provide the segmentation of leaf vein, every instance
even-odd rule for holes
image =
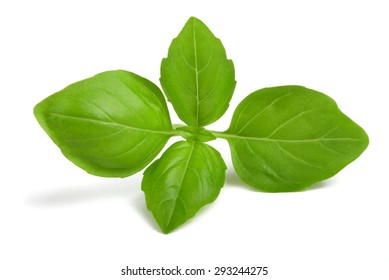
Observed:
[[[176,199],[174,200],[174,204],[172,208],[174,212],[174,209],[176,205],[177,198],[178,198],[182,190],[182,185],[184,181],[185,177],[187,173],[188,168],[193,152],[195,143],[193,141],[192,143],[192,147],[189,154],[184,170],[182,177],[178,186],[179,186],[179,190],[177,193]],[[171,221],[171,219],[173,215],[173,213],[170,213],[169,218],[166,225],[169,225]]]
[[[214,133],[214,135],[221,138],[230,139],[239,139],[249,141],[261,141],[276,142],[297,143],[311,142],[324,141],[354,141],[359,142],[357,141],[362,141],[362,139],[352,138],[323,138],[301,139],[278,139],[262,137],[257,137],[243,136],[234,134],[220,133]]]
[[[268,169],[267,171],[270,171],[271,174],[277,178],[285,182],[289,182],[280,176],[279,175],[269,164],[265,162],[265,164]],[[250,151],[256,156],[257,156],[257,154],[254,150],[249,144],[247,141],[246,144]]]
[[[291,122],[297,119],[308,112],[315,111],[314,109],[309,109],[311,110],[304,111],[298,114],[292,118],[288,120],[287,120],[283,123],[280,125],[270,133],[271,134],[267,136],[267,138],[271,138],[271,136],[272,136],[278,131]]]
[[[208,91],[199,101],[199,103],[201,103],[209,97],[212,92],[213,92],[216,87],[216,85],[219,79],[222,67],[223,64],[221,63],[219,67],[218,73],[216,77],[215,81],[212,86]]]
[[[212,59],[214,51],[214,45],[212,45],[212,48],[210,57],[209,57],[207,62],[205,66],[203,66],[199,71],[198,69],[198,73],[200,73],[208,67]]]
[[[260,111],[258,112],[246,122],[246,124],[237,132],[239,133],[243,131],[253,120],[259,116],[266,110],[272,106],[277,102],[282,99],[294,93],[290,92],[281,96],[280,96],[274,100],[268,105]]]
[[[308,166],[320,169],[324,169],[320,166],[316,165],[310,163],[303,159],[299,157],[298,157],[290,152],[285,148],[281,146],[278,142],[276,142],[277,146],[285,153],[294,159]]]
[[[187,66],[188,66],[192,69],[195,70],[195,67],[190,64],[186,59],[182,51],[181,44],[179,44],[179,47],[181,55],[183,59],[183,60]]]
[[[64,118],[72,119],[76,120],[80,120],[98,124],[116,126],[122,127],[126,129],[129,129],[142,132],[146,132],[150,133],[168,135],[175,135],[174,131],[162,131],[149,129],[145,129],[136,127],[134,127],[116,122],[110,122],[99,120],[89,118],[74,116],[61,114],[54,112],[48,112],[48,114],[53,115]]]

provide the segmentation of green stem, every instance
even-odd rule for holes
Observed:
[[[172,124],[173,129],[176,130],[176,129],[181,127],[185,127],[187,125],[181,124]]]
[[[228,137],[229,135],[223,132],[208,130],[208,131],[212,133],[215,137],[224,139],[228,139],[230,137]]]

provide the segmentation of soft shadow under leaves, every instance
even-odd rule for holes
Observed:
[[[231,168],[229,168],[228,170],[227,168],[226,176],[225,185],[228,186],[243,188],[250,191],[268,193],[255,188],[247,184],[241,179],[239,177],[235,171]],[[334,183],[334,178],[330,178],[330,179],[325,180],[314,184],[304,189],[295,191],[295,192],[299,192],[314,191],[319,189],[331,187]]]

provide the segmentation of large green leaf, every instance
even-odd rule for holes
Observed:
[[[151,82],[139,76],[129,72],[119,70],[101,73],[91,78],[73,84],[45,99],[34,108],[35,115],[41,126],[57,145],[68,159],[91,174],[109,177],[123,177],[128,176],[144,168],[161,150],[172,133],[172,128],[166,103],[160,90]]]
[[[193,126],[204,126],[213,122],[222,116],[227,109],[236,84],[234,68],[233,64],[231,60],[227,60],[225,50],[220,40],[216,38],[204,23],[192,16],[187,22],[177,38],[174,39],[170,45],[167,58],[163,59],[161,66],[161,84],[169,100],[172,104],[179,117],[187,124]]]
[[[206,144],[198,142],[188,142],[180,141],[171,146],[160,158],[147,168],[142,183],[142,189],[145,193],[146,200],[148,209],[151,211],[163,232],[168,233],[195,215],[201,207],[214,201],[217,197],[224,183],[226,166],[220,154],[214,149]]]
[[[314,183],[328,178],[334,175],[360,155],[368,145],[368,137],[364,130],[339,110],[335,102],[329,97],[319,92],[299,86],[284,86],[280,87],[267,88],[254,92],[242,101],[234,113],[230,127],[226,132],[218,135],[227,139],[231,148],[233,164],[237,173],[246,183],[265,191],[274,192],[299,190]]]

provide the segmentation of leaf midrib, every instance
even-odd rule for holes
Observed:
[[[196,127],[198,127],[199,121],[199,88],[198,73],[199,75],[198,66],[197,53],[196,36],[195,25],[195,21],[192,22],[193,34],[194,53],[195,66],[194,69],[195,73],[196,89]]]
[[[116,126],[137,131],[150,133],[168,135],[176,135],[176,134],[173,130],[171,131],[164,131],[148,129],[140,128],[127,125],[115,122],[111,122],[93,119],[89,118],[60,114],[55,112],[48,112],[48,114],[53,115],[59,116],[59,117],[77,120],[81,120],[90,122],[95,123],[106,125]]]
[[[216,136],[220,138],[229,139],[237,139],[253,141],[258,141],[279,142],[295,143],[306,142],[310,142],[331,141],[362,141],[362,139],[352,138],[325,138],[321,137],[308,139],[280,139],[264,137],[259,137],[245,136],[239,135],[220,132],[216,132],[212,131],[212,133]]]
[[[192,142],[192,146],[190,151],[188,157],[184,170],[184,172],[181,178],[179,185],[179,190],[176,197],[173,201],[174,201],[174,204],[172,208],[173,209],[170,215],[168,222],[166,223],[166,227],[169,227],[172,217],[173,216],[177,201],[177,200],[179,197],[182,189],[182,185],[186,176],[192,156],[194,150],[195,142]]]

